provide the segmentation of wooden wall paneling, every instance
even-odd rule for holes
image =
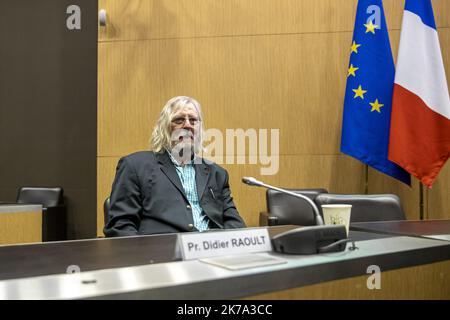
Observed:
[[[447,84],[450,85],[449,77],[450,69],[450,27],[445,27],[447,28],[438,28],[438,32],[440,43],[442,56],[447,77]],[[449,18],[450,21],[450,14],[448,14]]]
[[[351,39],[348,33],[338,34],[275,36],[265,36],[249,38],[221,38],[101,43],[99,53],[99,143],[98,156],[117,156],[148,147],[148,139],[159,112],[166,101],[177,94],[190,95],[198,99],[204,108],[206,126],[221,129],[253,128],[280,129],[281,138],[280,153],[285,154],[338,154],[340,128],[348,49]]]
[[[363,193],[363,165],[358,161],[339,152],[342,107],[350,45],[357,1],[320,0],[316,1],[272,0],[222,1],[180,0],[150,1],[100,0],[99,7],[107,9],[109,22],[106,28],[99,27],[99,56],[98,191],[99,220],[103,221],[103,202],[105,195],[109,194],[118,158],[134,151],[148,149],[148,141],[154,124],[162,107],[169,98],[178,95],[191,95],[203,104],[206,127],[219,129],[224,133],[225,129],[280,129],[280,173],[274,176],[261,177],[267,182],[288,187],[325,187],[336,193]],[[237,205],[249,225],[257,225],[257,213],[265,207],[264,190],[251,190],[239,181],[243,175],[259,175],[258,165],[225,165],[230,174],[233,193]],[[370,192],[397,192],[402,199],[409,219],[418,213],[416,192],[398,184],[390,178],[370,170]],[[389,28],[394,59],[396,59],[404,1],[384,0],[384,5]],[[434,0],[433,4],[443,50],[445,64],[448,70],[448,49],[449,3],[444,0]],[[448,189],[434,191],[433,197],[441,197]]]
[[[441,171],[437,179],[430,190],[424,187],[424,192],[426,195],[427,200],[426,213],[426,219],[450,219],[450,165],[448,160],[447,163]]]
[[[162,107],[162,99],[158,99],[160,87],[157,51],[158,42],[152,42],[146,41],[145,43],[137,42],[99,43],[98,120],[98,156],[114,156],[123,155],[149,146],[148,141],[152,128]]]
[[[227,128],[279,128],[282,136],[280,150],[281,154],[337,153],[337,137],[334,133],[340,125],[340,104],[343,99],[345,84],[345,68],[342,62],[346,60],[350,38],[347,34],[332,35],[326,34],[318,36],[308,34],[302,35],[198,39],[163,41],[160,49],[164,52],[170,52],[174,55],[161,55],[161,69],[169,71],[162,74],[162,93],[170,97],[179,92],[192,92],[203,103],[207,126],[223,130]],[[314,133],[309,129],[314,126]]]
[[[97,196],[97,236],[104,236],[103,232],[104,222],[104,216],[103,205],[106,198],[110,196],[112,184],[114,180],[117,164],[120,157],[98,157],[97,160],[98,187]]]
[[[442,169],[432,188],[426,191],[427,199],[427,219],[450,219],[450,161],[449,159]],[[445,28],[439,28],[438,30],[440,41],[442,55],[447,78],[447,83],[450,87],[450,27]],[[450,7],[446,16],[448,22],[450,19]],[[441,16],[444,13],[440,12]]]
[[[155,39],[226,36],[291,33],[300,33],[348,31],[353,28],[353,21],[356,8],[356,0],[350,1],[322,0],[311,1],[285,0],[218,0],[214,1],[192,0],[133,0],[99,0],[99,8],[106,8],[108,16],[108,22],[106,27],[99,30],[99,41],[133,40],[140,39]]]
[[[318,0],[314,1],[306,0],[218,0],[214,1],[192,0],[133,0],[99,0],[99,8],[107,9],[108,19],[107,26],[99,29],[99,41],[112,41],[146,39],[160,39],[186,37],[206,37],[266,34],[297,33],[315,33],[352,31],[354,26],[354,18],[357,4],[357,0]],[[389,29],[400,29],[404,5],[404,1],[392,0],[384,0],[383,4]],[[434,0],[433,4],[436,22],[438,27],[450,27],[448,13],[450,9],[448,1],[444,0]]]
[[[308,286],[291,289],[248,297],[245,299],[258,300],[262,300],[269,299],[273,300],[280,299],[307,299],[318,300],[323,299],[340,300],[353,299],[351,300],[366,299],[384,299],[388,300],[395,299],[450,299],[450,261],[444,261],[435,263],[417,266],[386,271],[381,272],[381,289],[377,290],[369,290],[367,287],[367,280],[370,275],[366,275],[321,283]]]

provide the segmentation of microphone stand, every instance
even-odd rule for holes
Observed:
[[[283,189],[273,186],[266,184],[251,177],[243,177],[242,182],[243,182],[248,185],[253,186],[259,186],[278,191],[282,193],[288,194],[295,197],[300,198],[306,201],[311,207],[312,208],[315,215],[316,225],[324,225],[324,223],[317,206],[311,199],[301,194],[299,194]]]

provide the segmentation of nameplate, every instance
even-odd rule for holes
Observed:
[[[183,260],[190,260],[217,256],[259,252],[265,252],[272,251],[272,247],[268,232],[264,227],[259,229],[245,229],[225,231],[190,233],[178,234],[178,240],[182,255]]]

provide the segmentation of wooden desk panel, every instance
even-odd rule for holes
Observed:
[[[29,243],[42,242],[42,206],[38,205],[0,205],[0,245],[11,244]]]
[[[418,299],[422,300],[427,299],[450,299],[450,260],[446,261],[386,271],[381,270],[380,283],[380,289],[368,289],[367,285],[369,274],[355,277],[337,280],[296,288],[247,297],[245,299],[265,300],[266,299],[292,299],[333,300],[356,299],[372,300],[375,299]]]

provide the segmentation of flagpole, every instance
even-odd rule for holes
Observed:
[[[368,169],[369,167],[366,163],[365,165],[365,185],[364,190],[365,194],[368,194]]]
[[[424,218],[424,202],[423,189],[423,185],[420,181],[419,188],[419,200],[420,220],[423,220]]]

